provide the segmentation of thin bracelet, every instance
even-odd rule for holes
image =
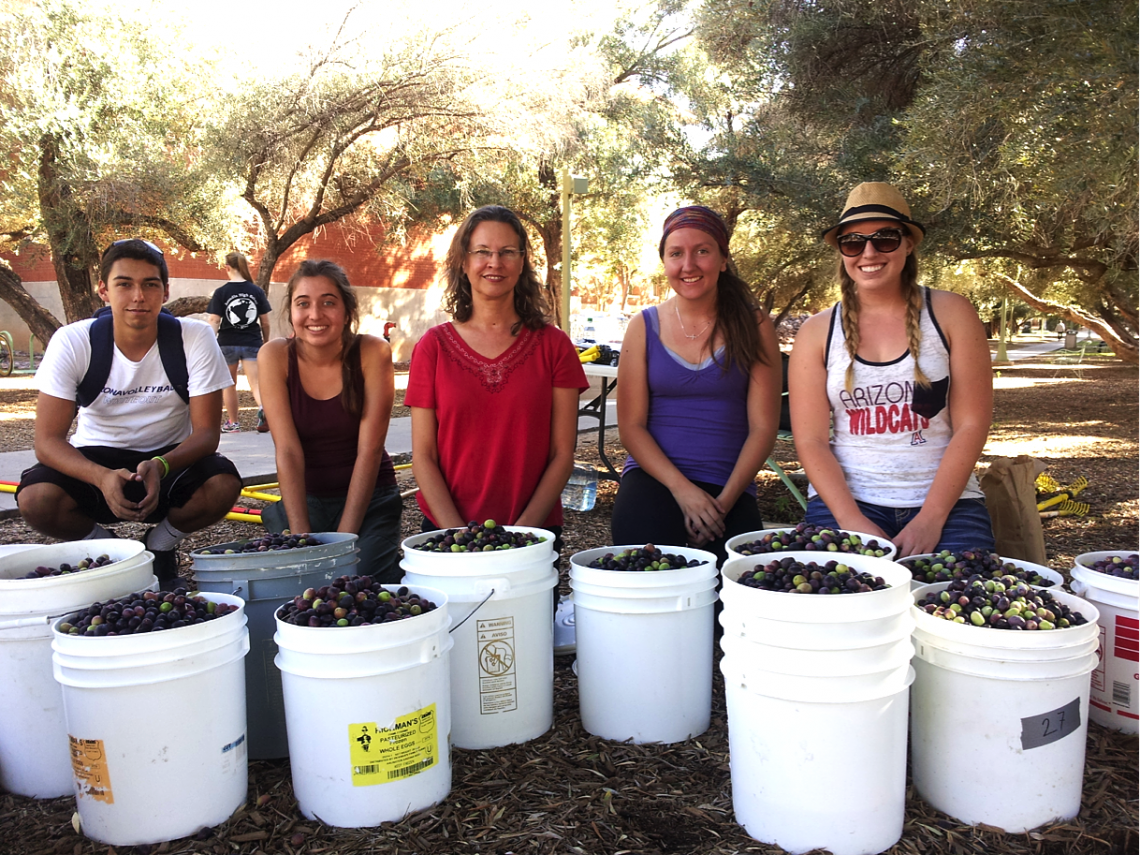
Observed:
[[[169,464],[165,458],[160,455],[152,458],[152,460],[156,460],[162,464],[164,470],[163,474],[160,478],[164,478],[168,476],[170,472],[170,468]]]

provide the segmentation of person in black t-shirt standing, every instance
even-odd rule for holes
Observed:
[[[225,358],[235,385],[223,391],[226,419],[221,428],[222,432],[231,433],[241,431],[238,422],[237,369],[240,361],[258,407],[257,430],[262,433],[268,430],[258,389],[257,354],[262,344],[270,338],[269,314],[271,307],[263,290],[252,282],[246,257],[241,252],[231,252],[225,259],[229,281],[213,293],[208,309],[209,321],[217,333],[219,345]]]

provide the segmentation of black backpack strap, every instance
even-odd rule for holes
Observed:
[[[113,319],[109,308],[105,307],[97,312],[89,331],[91,347],[91,357],[87,371],[77,388],[76,399],[78,405],[82,407],[90,406],[102,391],[109,375],[114,352]],[[184,402],[189,403],[188,368],[182,336],[181,323],[174,317],[164,311],[158,315],[158,342],[161,361],[171,385]]]
[[[110,312],[99,311],[89,329],[91,356],[88,368],[77,389],[75,402],[82,407],[89,407],[102,391],[109,375],[112,362],[114,345],[113,334],[113,320]]]

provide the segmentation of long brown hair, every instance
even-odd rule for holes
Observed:
[[[246,256],[239,252],[235,251],[227,254],[225,258],[225,264],[230,268],[238,271],[244,280],[252,282],[252,277]]]
[[[748,375],[756,362],[767,367],[768,363],[762,345],[757,318],[762,309],[758,300],[749,286],[737,275],[726,269],[720,273],[717,281],[716,320],[708,340],[710,345],[717,340],[718,333],[723,337],[725,359],[721,367],[726,373],[735,363]]]
[[[906,324],[909,351],[914,363],[914,378],[917,385],[929,388],[930,382],[919,365],[919,350],[922,337],[920,322],[923,299],[922,290],[918,284],[918,266],[916,251],[912,250],[908,255],[900,275],[902,290],[907,303]],[[849,361],[845,377],[845,386],[848,392],[853,391],[856,356],[860,341],[858,318],[860,303],[854,281],[847,272],[841,256],[838,274],[841,292],[841,319]]]
[[[333,261],[308,259],[301,263],[288,281],[285,297],[284,308],[292,328],[291,309],[292,300],[298,282],[304,278],[324,277],[337,287],[346,310],[346,321],[342,334],[341,362],[342,366],[342,383],[341,402],[346,411],[356,417],[363,412],[363,380],[360,358],[352,358],[354,348],[359,348],[359,336],[357,332],[359,321],[358,301],[344,269]],[[297,340],[292,337],[288,343],[288,348],[296,350]]]
[[[471,234],[481,222],[500,222],[508,225],[517,233],[522,254],[522,270],[514,290],[514,307],[521,320],[510,331],[516,334],[520,325],[534,330],[541,329],[549,321],[549,308],[543,294],[543,286],[530,261],[528,237],[520,219],[513,211],[503,206],[489,205],[480,208],[469,214],[453,237],[445,260],[447,285],[444,298],[444,308],[456,321],[465,322],[471,318],[473,309],[471,286],[464,269]]]

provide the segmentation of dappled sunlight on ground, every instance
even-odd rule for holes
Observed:
[[[1044,377],[1000,376],[995,375],[993,381],[993,389],[1002,390],[1038,387],[1053,384],[1070,384],[1074,382],[1072,377],[1058,377],[1048,378]]]
[[[1005,439],[991,435],[982,454],[987,457],[1015,457],[1022,454],[1040,458],[1121,457],[1135,454],[1135,445],[1103,437],[1084,435],[1072,435],[1028,438],[1023,432]]]

